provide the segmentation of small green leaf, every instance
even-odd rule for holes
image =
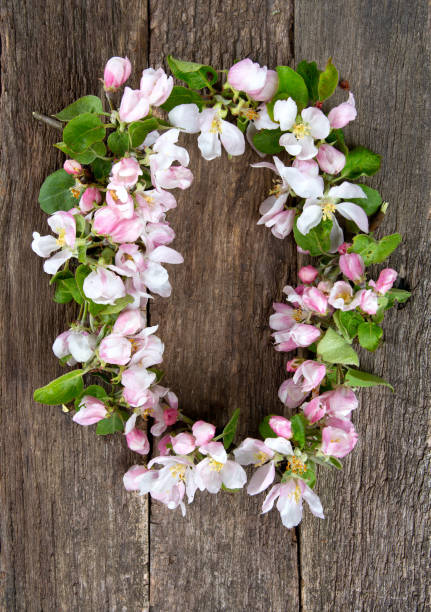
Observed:
[[[129,125],[128,130],[131,142],[133,148],[140,146],[144,141],[147,135],[158,128],[159,124],[158,120],[153,117],[140,121],[133,122]]]
[[[124,132],[119,132],[118,130],[113,132],[109,135],[107,143],[109,148],[113,154],[117,157],[123,157],[125,153],[129,150],[129,138],[128,133]]]
[[[349,198],[349,202],[350,201],[360,206],[365,211],[368,216],[375,214],[379,209],[382,203],[382,199],[378,191],[366,185],[361,184],[359,185],[366,194],[366,198]]]
[[[401,289],[393,288],[388,291],[385,295],[387,302],[386,308],[392,307],[395,302],[403,303],[407,301],[411,296],[411,292]]]
[[[120,415],[115,411],[111,416],[101,420],[97,423],[96,434],[100,435],[104,435],[113,434],[117,432],[122,432],[124,429],[124,424],[122,419]]]
[[[42,210],[48,214],[61,210],[68,211],[76,205],[76,200],[73,196],[70,190],[75,184],[75,179],[64,170],[60,169],[49,175],[45,180],[41,187],[38,200]]]
[[[67,373],[52,381],[47,385],[34,391],[34,400],[39,403],[50,405],[67,404],[82,392],[83,388],[83,383],[82,376],[85,370],[79,369]]]
[[[123,297],[116,299],[114,304],[109,305],[105,306],[102,310],[103,315],[109,315],[118,313],[123,310],[126,306],[134,301],[134,299],[131,295],[127,295]]]
[[[336,457],[330,456],[329,459],[329,463],[337,469],[341,470],[342,468],[343,470],[343,466],[342,464]]]
[[[320,73],[319,77],[318,86],[318,96],[320,101],[323,101],[329,98],[334,92],[337,86],[338,82],[338,71],[332,63],[332,58],[329,58],[326,66],[324,71]]]
[[[264,129],[258,131],[253,137],[253,143],[256,148],[263,153],[268,154],[273,154],[280,153],[284,149],[279,144],[279,140],[282,133],[280,129],[270,130]]]
[[[286,66],[277,66],[276,69],[278,75],[279,83],[277,92],[274,101],[278,99],[286,99],[290,97],[301,107],[307,106],[309,97],[308,89],[303,77],[290,67]]]
[[[89,266],[81,264],[77,269],[76,268],[75,275],[76,285],[84,300],[88,300],[83,290],[83,284],[86,277],[91,273],[91,269]]]
[[[233,414],[231,418],[225,427],[222,433],[224,448],[227,450],[233,442],[238,424],[239,417],[240,413],[240,409],[236,409]]]
[[[317,352],[321,359],[330,363],[349,364],[358,366],[359,364],[358,356],[348,342],[339,334],[330,327],[326,332],[324,336],[319,342],[317,346]]]
[[[259,432],[262,438],[264,439],[269,438],[273,438],[277,437],[277,435],[269,425],[269,421],[272,415],[267,415],[262,421],[259,425]]]
[[[337,145],[340,150],[343,154],[347,156],[349,150],[345,143],[345,138],[344,133],[342,127],[337,129],[332,129],[330,133],[326,139],[326,142],[333,145]]]
[[[353,240],[353,245],[348,250],[348,252],[354,252],[360,254],[366,266],[376,263],[382,263],[397,247],[400,243],[402,239],[401,235],[397,233],[383,237],[378,243],[371,236],[364,234],[356,235]]]
[[[170,95],[166,102],[160,107],[167,112],[171,111],[175,107],[182,104],[196,104],[201,111],[204,104],[202,97],[196,92],[185,87],[181,86],[174,86]]]
[[[102,251],[100,255],[100,256],[104,261],[106,264],[110,264],[113,261],[115,254],[114,250],[108,247],[105,247]]]
[[[307,86],[310,101],[313,105],[319,98],[318,92],[318,88],[319,76],[320,72],[317,66],[316,62],[301,61],[298,65],[296,70],[302,77],[305,82]]]
[[[373,322],[364,322],[359,325],[358,330],[358,337],[360,345],[364,348],[370,351],[375,351],[379,345],[381,339],[383,335],[383,331],[380,326]]]
[[[295,440],[298,444],[301,449],[304,447],[306,438],[305,434],[305,430],[307,423],[306,419],[303,414],[297,413],[291,417],[292,434],[293,440]]]
[[[351,387],[369,387],[379,385],[383,385],[389,387],[393,391],[393,387],[387,382],[383,379],[373,374],[349,368],[345,376],[345,384]]]
[[[90,113],[84,113],[72,119],[65,127],[63,133],[63,139],[67,147],[76,152],[81,153],[85,151],[94,143],[103,140],[105,136],[105,127],[98,116]]]
[[[92,162],[91,166],[94,176],[98,181],[102,181],[102,180],[107,178],[110,173],[112,166],[112,161],[110,160],[96,159]]]
[[[372,176],[379,170],[381,161],[381,156],[364,147],[359,146],[349,151],[346,157],[346,163],[340,175],[341,178],[347,178],[355,180],[361,176]]]
[[[330,234],[332,227],[332,220],[328,219],[321,221],[319,225],[311,229],[308,234],[304,235],[297,229],[297,219],[295,219],[294,228],[294,237],[297,244],[305,250],[309,251],[310,255],[317,256],[328,252],[330,248]]]
[[[333,315],[333,318],[339,330],[347,342],[351,343],[356,336],[359,325],[364,322],[364,320],[360,313],[354,310],[348,311],[336,310]]]
[[[88,95],[80,98],[55,115],[56,118],[62,121],[68,121],[84,113],[103,113],[103,107],[102,102],[99,97],[92,95]]]
[[[176,59],[169,55],[167,58],[167,62],[173,75],[177,78],[184,81],[193,89],[201,89],[212,85],[218,80],[218,75],[215,69],[208,65],[205,65],[192,62],[188,62]]]
[[[77,287],[76,283],[75,278],[71,278],[61,279],[56,283],[56,288],[54,298],[55,303],[68,303],[73,299],[79,304],[83,304],[83,299],[80,292]]]

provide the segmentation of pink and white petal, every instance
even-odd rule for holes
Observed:
[[[280,127],[282,131],[289,130],[294,124],[296,119],[297,113],[297,105],[291,97],[286,100],[279,100],[275,103],[273,112],[275,121],[280,123]]]
[[[183,130],[188,133],[197,133],[200,131],[199,116],[199,110],[196,104],[182,104],[173,108],[168,114],[169,120],[172,125]]]
[[[52,275],[56,273],[61,266],[69,259],[72,257],[72,252],[68,250],[61,250],[48,259],[44,263],[43,268],[45,272]]]
[[[369,229],[368,217],[364,210],[358,205],[351,202],[342,202],[336,205],[336,211],[349,220],[354,221],[359,228],[365,233],[368,233]]]
[[[295,216],[295,209],[291,209],[280,212],[272,220],[274,223],[271,231],[274,236],[279,239],[283,239],[290,234],[293,229]],[[268,223],[265,225],[269,226]]]
[[[207,131],[200,134],[198,138],[198,145],[202,155],[205,160],[209,161],[221,156],[221,144],[217,134],[214,134],[208,131]]]
[[[335,216],[336,215],[332,215],[332,219],[333,223],[330,234],[330,253],[336,252],[339,246],[344,242],[344,236],[343,231],[340,226]]]
[[[279,145],[284,147],[289,154],[293,156],[296,156],[300,154],[302,150],[301,144],[295,136],[294,134],[290,133],[285,133],[280,137],[279,141]]]
[[[271,196],[264,200],[260,206],[259,212],[262,216],[257,223],[258,225],[265,224],[275,215],[281,211],[282,211],[284,207],[284,203],[287,198],[287,194],[283,197],[276,198],[275,196]]]
[[[227,454],[222,443],[214,441],[203,445],[199,447],[199,451],[203,454],[207,454],[211,456],[214,460],[221,463],[225,463],[227,460]]]
[[[292,528],[296,526],[301,522],[302,516],[302,500],[298,503],[296,502],[294,494],[291,493],[284,495],[281,494],[278,500],[277,505],[277,509],[279,510],[281,518],[283,525],[287,528]]]
[[[279,453],[283,455],[293,455],[293,449],[291,443],[286,439],[282,437],[275,438],[269,438],[265,439],[265,444],[274,451]]]
[[[247,127],[246,132],[246,138],[251,148],[262,158],[266,157],[266,154],[261,152],[256,148],[254,144],[253,139],[255,135],[258,131],[253,122],[250,122]],[[255,165],[250,165],[253,166]]]
[[[272,509],[275,501],[276,500],[280,493],[280,489],[282,485],[278,484],[272,487],[272,488],[266,497],[263,503],[262,508],[262,514],[266,513]]]
[[[254,168],[268,168],[272,170],[277,173],[278,173],[275,165],[269,162],[259,162],[257,163],[249,165]]]
[[[220,472],[224,486],[230,489],[238,489],[243,487],[247,480],[247,476],[245,471],[242,466],[235,462],[231,460],[227,460]]]
[[[51,235],[42,236],[37,232],[33,232],[33,241],[31,245],[32,250],[38,255],[45,258],[50,256],[52,252],[58,250],[59,246],[55,237]]]
[[[275,94],[278,88],[278,76],[275,70],[267,70],[265,84],[262,90],[257,94],[253,95],[253,98],[258,101],[270,101]],[[273,128],[258,128],[261,129],[275,129]]]
[[[304,161],[309,160],[316,156],[318,152],[318,150],[314,143],[312,136],[306,136],[298,141],[298,143],[301,147],[301,151],[297,154],[297,158]]]
[[[319,498],[316,493],[314,493],[305,483],[304,489],[302,495],[305,500],[306,500],[313,515],[319,518],[324,519],[323,507]]]
[[[199,462],[195,469],[195,482],[200,490],[207,490],[211,493],[217,493],[221,489],[222,483],[222,475],[212,467],[210,458],[206,458]]]
[[[239,128],[232,124],[227,121],[221,120],[221,130],[220,139],[222,143],[228,154],[235,156],[242,155],[245,150],[245,140],[243,134]]]
[[[316,198],[322,196],[324,184],[321,176],[314,177],[300,171],[296,168],[292,167],[284,168],[282,177],[288,183],[298,196],[305,198]]]
[[[309,124],[311,132],[311,136],[317,139],[325,139],[329,135],[330,129],[330,123],[328,119],[325,115],[320,109],[313,107],[309,107],[302,111],[301,115],[305,122]]]
[[[163,263],[180,264],[184,262],[182,255],[172,248],[162,245],[155,248],[149,255],[149,259],[154,262]]]
[[[254,473],[248,485],[247,490],[248,495],[255,495],[267,489],[274,480],[275,476],[275,466],[273,461],[271,461],[266,464],[258,468]]]
[[[298,230],[301,234],[306,235],[312,228],[317,226],[320,222],[322,218],[322,210],[321,206],[314,205],[307,206],[303,210],[297,221],[297,226]]]
[[[328,192],[328,196],[332,198],[336,198],[345,200],[347,198],[366,198],[366,195],[360,186],[351,183],[347,181],[345,181],[337,186],[332,187]]]

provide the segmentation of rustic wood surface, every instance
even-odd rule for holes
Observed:
[[[1,451],[1,610],[14,611],[121,611],[186,612],[397,611],[428,610],[427,589],[429,490],[426,486],[426,412],[429,405],[429,307],[430,285],[428,201],[429,148],[427,144],[427,2],[331,0],[263,0],[114,2],[5,0],[1,8],[1,133],[2,155],[1,172],[3,284]],[[58,166],[61,157],[51,146],[57,134],[31,121],[31,111],[54,112],[81,94],[101,92],[98,77],[108,56],[127,54],[137,68],[160,65],[167,52],[185,59],[208,61],[219,69],[246,55],[269,65],[316,59],[322,66],[330,54],[355,93],[360,119],[348,129],[349,140],[372,148],[385,156],[382,171],[371,181],[391,204],[380,234],[400,230],[406,239],[390,261],[416,293],[408,306],[389,315],[385,323],[386,347],[377,354],[363,357],[365,366],[391,380],[397,393],[375,389],[362,393],[361,406],[354,418],[362,439],[341,473],[320,474],[318,489],[326,510],[326,521],[307,516],[299,530],[283,530],[276,511],[259,519],[260,497],[199,494],[184,519],[157,504],[122,491],[121,475],[134,460],[119,436],[111,440],[95,438],[94,432],[74,425],[59,409],[32,403],[32,390],[61,373],[50,344],[74,311],[52,303],[40,260],[30,251],[31,230],[46,231],[46,221],[36,202],[41,180]],[[235,408],[242,408],[241,434],[255,434],[260,416],[280,409],[275,390],[284,377],[283,357],[271,349],[267,323],[273,299],[279,299],[284,281],[295,282],[298,260],[291,240],[277,241],[266,228],[256,227],[258,205],[270,187],[270,172],[248,168],[255,155],[249,152],[239,160],[204,162],[193,144],[191,153],[195,184],[178,198],[179,206],[169,218],[178,235],[174,245],[185,257],[184,265],[169,268],[174,291],[170,300],[157,299],[150,309],[151,324],[158,323],[165,345],[166,381],[175,389],[186,412],[204,415],[222,425]]]

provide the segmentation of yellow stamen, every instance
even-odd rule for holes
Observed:
[[[322,214],[323,220],[330,219],[333,213],[335,213],[336,209],[336,208],[335,204],[331,201],[324,201],[322,204]]]
[[[265,453],[262,451],[260,451],[255,454],[256,464],[255,462],[254,467],[258,467],[263,465],[269,458],[269,456]]]
[[[61,247],[63,247],[66,243],[65,237],[66,233],[66,229],[65,228],[61,228],[58,233],[58,238],[56,241],[57,245]]]
[[[292,130],[295,136],[299,139],[303,138],[311,134],[311,131],[308,125],[304,123],[300,122],[295,124]]]
[[[151,196],[145,195],[147,196],[144,196],[145,201],[149,204],[152,204],[155,200],[155,198]]]
[[[133,355],[140,347],[139,342],[139,341],[135,339],[129,339],[130,343],[131,343],[132,351],[131,351]]]
[[[286,469],[291,471],[294,474],[298,474],[298,475],[302,474],[306,471],[306,467],[302,461],[298,458],[294,456],[293,456],[289,458]]]
[[[211,124],[210,133],[217,134],[215,133],[220,133],[222,132],[221,121],[219,114],[215,114]]]
[[[185,481],[186,465],[178,463],[169,468],[172,475],[182,481]]]
[[[274,180],[273,183],[274,183],[274,187],[269,191],[269,195],[274,195],[278,197],[281,193],[282,189],[282,185],[281,181],[278,181]]]
[[[114,201],[117,202],[119,201],[119,199],[115,191],[111,190],[109,192]]]
[[[71,192],[73,197],[76,199],[80,199],[80,197],[81,193],[79,189],[75,188],[71,188]]]
[[[147,420],[149,416],[151,416],[153,412],[153,409],[151,408],[145,408],[142,414],[142,418],[143,416],[144,420]]]
[[[223,467],[224,464],[213,459],[210,459],[209,463],[210,469],[215,471],[220,472]]]
[[[257,111],[251,108],[247,108],[249,109],[244,109],[242,112],[243,116],[250,120],[257,120],[259,117],[259,115]]]
[[[292,315],[293,319],[297,322],[301,322],[303,315],[301,308],[296,308],[298,309],[295,309]]]

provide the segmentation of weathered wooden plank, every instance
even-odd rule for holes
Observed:
[[[427,572],[429,553],[426,529],[430,506],[429,490],[426,486],[426,413],[430,397],[429,364],[429,305],[430,287],[428,202],[429,192],[429,149],[426,131],[429,106],[426,94],[429,81],[426,44],[427,2],[406,3],[401,0],[372,1],[336,0],[325,2],[295,1],[295,58],[315,59],[322,64],[332,55],[343,77],[349,80],[357,101],[359,117],[348,129],[349,141],[370,147],[383,155],[382,171],[371,182],[391,204],[378,235],[399,231],[404,235],[404,242],[389,262],[415,291],[413,299],[406,307],[390,314],[385,323],[385,347],[374,355],[362,355],[364,366],[392,381],[396,389],[394,396],[389,390],[371,390],[361,393],[362,403],[354,418],[360,433],[360,443],[345,464],[344,472],[321,475],[318,489],[326,509],[326,520],[306,519],[301,527],[300,550],[302,573],[302,608],[308,611],[381,610],[406,611],[427,609]]]
[[[2,4],[2,89],[1,106],[3,151],[1,174],[2,230],[2,258],[5,280],[2,295],[3,332],[2,337],[2,406],[0,419],[2,482],[1,544],[2,548],[1,609],[9,611],[137,611],[145,607],[148,593],[148,550],[147,505],[145,499],[132,497],[123,490],[121,476],[134,459],[126,450],[123,440],[96,439],[94,432],[74,425],[58,408],[35,405],[31,399],[32,390],[60,374],[61,370],[51,351],[51,343],[73,315],[73,310],[52,303],[47,276],[43,271],[41,260],[30,250],[31,230],[47,233],[46,220],[37,203],[38,190],[44,177],[58,166],[62,158],[51,145],[59,137],[54,131],[32,121],[31,111],[55,112],[80,95],[101,91],[100,76],[107,57],[123,53],[145,63],[148,29],[145,3],[78,1],[17,2],[9,0]]]
[[[236,407],[242,410],[241,435],[256,435],[258,422],[266,412],[281,410],[276,391],[283,378],[283,358],[271,348],[268,320],[273,299],[281,296],[283,281],[296,275],[296,253],[291,242],[276,240],[266,228],[257,227],[258,207],[270,186],[270,173],[248,167],[258,157],[251,153],[230,162],[226,157],[212,162],[202,160],[196,146],[191,146],[191,166],[195,175],[194,187],[178,197],[179,206],[168,218],[178,235],[174,245],[184,256],[185,264],[169,268],[174,292],[168,300],[157,299],[150,307],[151,324],[160,323],[160,335],[166,344],[165,357],[166,381],[179,395],[182,408],[193,416],[201,415],[222,426]],[[276,513],[259,518],[261,499],[247,498],[245,492],[234,496],[198,494],[185,519],[155,503],[151,504],[150,602],[154,611],[186,610],[190,611],[295,610],[298,606],[297,552],[293,534],[283,529]],[[292,12],[290,3],[236,0],[203,2],[180,1],[173,5],[165,0],[150,2],[151,25],[150,58],[152,65],[159,65],[168,53],[187,60],[209,62],[217,68],[228,68],[234,60],[248,55],[262,63],[274,65],[291,61],[291,38]]]

